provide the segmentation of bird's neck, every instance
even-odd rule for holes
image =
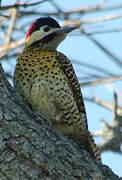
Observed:
[[[39,50],[43,50],[47,51],[45,50],[50,51],[56,51],[57,47],[62,41],[63,39],[64,41],[65,35],[61,36],[57,37],[59,36],[57,36],[53,39],[50,41],[46,42],[46,43],[40,40],[33,42],[32,43],[32,44],[27,43],[25,44],[25,48],[29,47],[33,48],[31,47],[36,47],[41,49]]]
[[[32,44],[28,46],[29,45],[25,44],[25,49],[30,48],[37,48],[41,50],[54,51],[56,51],[57,47],[58,46],[54,43],[49,42],[49,43],[33,42],[35,43],[32,43]]]

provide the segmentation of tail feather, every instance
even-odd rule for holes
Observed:
[[[89,131],[88,132],[87,137],[87,141],[85,145],[86,145],[87,151],[89,151],[89,152],[93,158],[98,160],[101,161],[100,152],[100,151],[96,144],[95,143],[94,139],[93,138],[93,137]]]

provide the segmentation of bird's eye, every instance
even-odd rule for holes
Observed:
[[[47,26],[45,27],[44,27],[43,31],[46,32],[47,32],[51,29]]]

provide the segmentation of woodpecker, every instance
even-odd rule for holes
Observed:
[[[69,27],[61,27],[58,22],[54,19],[50,17],[43,17],[35,20],[30,27],[27,33],[25,41],[25,47],[22,53],[18,58],[14,74],[14,85],[17,90],[24,96],[34,112],[38,112],[46,118],[50,119],[53,126],[70,139],[74,140],[80,147],[88,151],[93,158],[101,161],[100,152],[94,141],[93,137],[88,129],[87,118],[83,99],[80,86],[76,75],[72,65],[69,59],[63,54],[57,51],[57,46],[64,40],[68,33],[78,28],[77,26]]]

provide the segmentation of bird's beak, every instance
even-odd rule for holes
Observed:
[[[57,29],[57,33],[58,35],[67,34],[74,30],[79,28],[79,26],[74,26],[70,27],[64,27],[58,30]]]

